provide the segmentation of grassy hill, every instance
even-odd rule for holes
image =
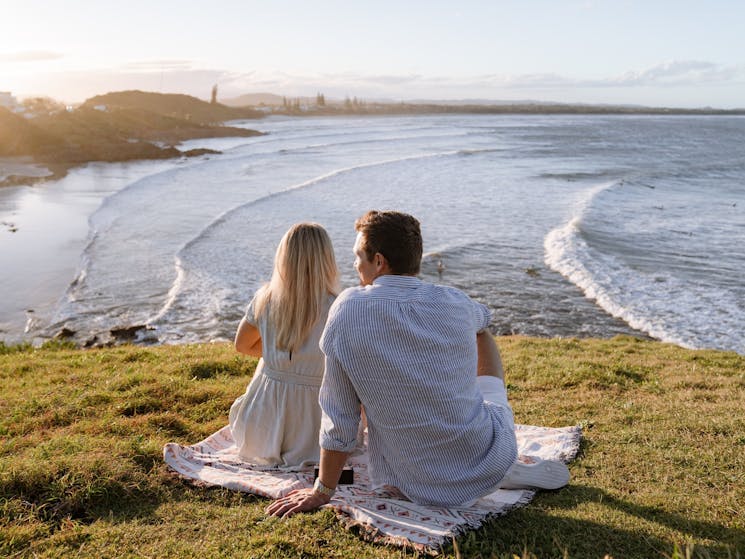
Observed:
[[[195,123],[211,125],[231,120],[262,117],[263,113],[245,108],[229,107],[220,103],[212,104],[184,94],[165,94],[135,90],[108,93],[93,97],[85,101],[82,106],[90,108],[103,105],[109,108],[140,109],[147,112],[186,120]]]
[[[192,486],[169,473],[161,458],[165,442],[196,443],[226,424],[230,403],[244,391],[257,361],[239,356],[229,344],[142,347],[128,346],[81,351],[54,344],[40,350],[24,346],[10,348],[0,345],[0,557],[133,557],[396,558],[417,556],[414,552],[364,542],[357,533],[345,530],[329,510],[282,520],[265,517],[266,499],[219,489]],[[730,352],[685,350],[672,345],[626,337],[603,340],[543,339],[499,337],[513,406],[519,423],[553,426],[581,424],[585,435],[578,458],[570,465],[572,483],[560,491],[539,493],[532,503],[464,535],[442,551],[444,557],[517,558],[741,558],[745,556],[745,416],[745,357]]]
[[[137,108],[111,108],[104,112],[85,105],[72,112],[65,112],[33,119],[39,128],[65,140],[67,149],[46,154],[47,158],[57,161],[74,163],[94,160],[105,161],[117,161],[141,158],[167,158],[181,155],[180,151],[172,147],[160,147],[151,142],[159,142],[172,145],[188,139],[208,137],[253,136],[259,134],[255,131],[232,127],[206,125],[179,118],[151,112]]]

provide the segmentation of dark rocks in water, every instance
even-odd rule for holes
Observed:
[[[135,325],[123,327],[119,327],[110,329],[110,333],[113,337],[117,339],[132,340],[136,337],[138,331],[149,328],[147,327],[149,326],[142,324],[138,325]]]
[[[54,339],[69,339],[73,337],[76,333],[77,332],[67,327],[63,327],[60,331],[55,334]]]
[[[198,149],[193,149],[181,152],[185,157],[194,157],[198,156],[205,155],[221,154],[223,152],[206,148],[196,148]]]
[[[134,325],[114,328],[110,329],[109,333],[115,341],[119,343],[134,342],[157,342],[157,336],[154,335],[155,328],[145,324]]]
[[[111,347],[122,344],[134,343],[137,344],[155,344],[159,341],[155,332],[156,328],[145,324],[135,324],[137,325],[124,326],[111,328],[108,332],[100,332],[96,334],[91,333],[79,346],[85,349]],[[67,327],[63,327],[58,333],[54,335],[54,339],[63,340],[71,340],[77,336],[78,332]]]
[[[86,348],[102,347],[103,345],[99,340],[98,336],[95,335],[91,338],[90,338],[84,342],[83,347]]]

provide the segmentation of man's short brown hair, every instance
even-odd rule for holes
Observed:
[[[382,254],[386,259],[393,274],[398,275],[415,275],[419,273],[423,247],[419,221],[411,215],[394,211],[383,211],[371,210],[355,221],[355,230],[362,233],[362,247],[367,257],[368,261],[372,261],[376,253]]]

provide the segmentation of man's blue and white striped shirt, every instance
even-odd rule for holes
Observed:
[[[323,449],[350,452],[355,446],[362,402],[368,418],[369,472],[374,486],[394,485],[415,502],[445,506],[465,503],[493,491],[517,456],[515,434],[509,422],[503,419],[501,408],[484,401],[476,382],[477,355],[476,334],[487,327],[491,316],[488,309],[454,288],[430,284],[411,276],[385,275],[376,279],[373,285],[348,289],[341,293],[331,308],[321,342],[321,348],[325,355],[325,371],[320,394],[320,403],[323,413],[320,442]]]

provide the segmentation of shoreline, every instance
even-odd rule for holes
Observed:
[[[154,158],[147,157],[143,158],[138,157],[134,157],[127,159],[107,161],[97,160],[84,161],[80,163],[62,164],[36,163],[37,165],[46,167],[49,172],[47,175],[26,175],[18,173],[11,174],[6,176],[0,180],[0,188],[4,187],[33,186],[42,183],[57,181],[65,178],[71,170],[82,168],[88,165],[98,163],[131,163],[174,159],[196,157],[207,155],[218,155],[222,153],[221,151],[205,148],[197,148],[179,152],[171,156]]]
[[[265,134],[258,131],[234,127],[220,127],[219,133],[229,128],[240,132],[230,134],[188,135],[183,137],[174,145],[169,144],[165,147],[160,147],[148,142],[143,142],[161,151],[148,154],[131,154],[126,156],[106,159],[87,159],[71,162],[57,162],[31,157],[32,161],[23,165],[18,163],[11,162],[10,164],[16,167],[23,166],[35,170],[47,169],[48,174],[25,174],[21,172],[12,172],[0,178],[0,187],[32,186],[42,183],[57,181],[65,178],[71,170],[82,168],[90,164],[101,163],[132,163],[163,160],[175,160],[182,158],[198,157],[205,155],[220,155],[222,151],[206,148],[196,148],[182,151],[175,147],[182,142],[202,139],[240,137],[252,137]],[[7,161],[13,158],[0,158],[0,170],[2,169],[3,159]],[[23,172],[22,168],[17,170]]]
[[[0,179],[0,188],[4,187],[25,186],[33,186],[42,183],[59,180],[64,178],[72,168],[76,167],[76,165],[53,164],[43,163],[36,163],[33,165],[44,166],[49,173],[44,175],[13,173],[7,175]],[[92,162],[85,162],[84,165]]]
[[[68,349],[83,350],[109,349],[124,346],[132,346],[146,348],[218,344],[223,343],[230,344],[233,340],[226,338],[219,338],[207,340],[176,342],[159,340],[157,336],[157,328],[148,324],[133,324],[113,327],[105,333],[100,332],[82,341],[76,341],[77,332],[66,327],[61,327],[53,336],[46,338],[36,337],[33,341],[25,340],[7,343],[0,338],[0,348],[42,348],[48,344],[60,345]],[[603,341],[609,341],[619,338],[625,338],[634,339],[638,341],[655,342],[693,351],[717,351],[738,353],[733,350],[714,348],[691,348],[653,337],[642,331],[638,331],[634,333],[610,333],[606,336],[565,336],[561,335],[545,336],[522,334],[503,334],[495,327],[490,327],[489,332],[496,337],[522,337],[547,341],[565,341],[569,340],[582,341],[588,340]]]
[[[37,162],[30,156],[6,156],[0,158],[0,187],[5,186],[21,186],[47,180],[54,180],[61,177],[60,169],[55,169],[53,165],[47,165]]]

